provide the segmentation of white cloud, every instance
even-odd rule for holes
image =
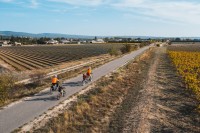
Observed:
[[[5,2],[10,3],[8,2],[13,2],[15,0],[0,0],[0,2]]]
[[[171,21],[171,23],[188,24],[196,24],[200,25],[200,2],[197,2],[197,0],[144,0],[46,0],[44,1],[59,3],[64,3],[69,4],[75,7],[82,7],[80,6],[89,7],[93,6],[96,7],[106,6],[112,9],[116,9],[122,11],[122,13],[132,14],[132,16],[138,16],[146,18],[157,21],[162,21],[162,22],[166,21],[167,23]],[[46,6],[41,0],[39,4],[37,0],[29,0],[28,2],[26,1],[23,5],[33,8],[37,8],[40,4],[41,8],[42,6]],[[64,13],[68,11],[64,8],[52,11],[57,12]],[[17,2],[17,0],[0,0],[0,2]]]
[[[38,0],[31,0],[30,3],[31,3],[30,7],[33,8],[37,8],[39,4],[37,1]]]
[[[200,24],[200,2],[195,2],[195,0],[189,0],[191,1],[185,0],[49,0],[47,1],[55,2],[59,2],[68,4],[76,6],[102,6],[107,6],[111,8],[116,8],[114,9],[120,10],[125,13],[134,14],[140,15],[145,17],[161,21],[165,21],[169,22],[172,21],[172,23],[183,23]]]
[[[51,1],[56,2],[60,2],[69,4],[79,6],[95,6],[100,5],[106,1],[108,0],[83,0],[85,1],[81,0],[48,0]]]
[[[49,10],[56,13],[67,13],[69,11],[65,9],[61,10],[63,9],[52,9],[54,10]]]
[[[120,0],[118,3],[112,4],[111,5],[116,8],[122,10],[126,12],[133,13],[138,13],[138,14],[150,17],[157,19],[159,19],[171,21],[175,21],[181,23],[187,23],[200,24],[200,3],[194,2],[182,1],[175,0],[173,1],[166,1],[156,0],[158,1],[152,0]]]
[[[27,1],[23,0],[25,1],[19,0],[0,0],[0,2],[10,3],[18,5],[24,7],[32,8],[36,8],[40,5],[39,4],[37,0],[25,0]]]

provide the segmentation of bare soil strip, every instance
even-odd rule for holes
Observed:
[[[6,63],[0,59],[0,67],[6,70],[3,71],[7,70],[5,71],[14,71],[15,69],[10,65]]]
[[[142,73],[143,77],[138,78],[138,84],[135,84],[128,94],[126,98],[121,105],[116,111],[109,125],[108,132],[122,132],[126,133],[131,132],[137,133],[160,132],[167,132],[165,133],[174,132],[187,132],[196,133],[200,131],[200,115],[197,111],[196,106],[197,108],[198,103],[194,95],[190,91],[186,89],[180,77],[176,74],[176,70],[172,65],[166,53],[166,48],[159,48],[156,52],[154,57],[151,62],[152,63],[147,75],[145,70]]]

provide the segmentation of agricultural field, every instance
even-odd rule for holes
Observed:
[[[200,45],[200,42],[172,42],[172,45],[181,45],[179,46],[188,45]]]
[[[70,61],[78,60],[84,58],[96,56],[104,54],[107,54],[109,50],[113,47],[118,50],[124,45],[120,44],[111,44],[107,45],[99,44],[91,45],[93,44],[89,44],[87,45],[77,45],[57,46],[33,46],[13,47],[4,47],[0,48],[0,59],[12,66],[17,70],[19,71],[30,70],[46,68]]]
[[[181,45],[177,46],[171,45],[173,46],[154,47],[150,48],[145,52],[131,61],[125,66],[112,73],[101,78],[93,84],[89,85],[81,94],[73,95],[77,98],[70,98],[67,100],[67,104],[59,104],[59,108],[56,107],[46,112],[40,117],[35,119],[24,127],[14,130],[18,133],[21,129],[21,132],[42,132],[46,133],[55,132],[107,132],[111,133],[122,132],[200,132],[200,127],[199,123],[200,121],[199,102],[196,96],[198,96],[198,90],[192,88],[198,86],[196,80],[192,81],[192,86],[184,80],[184,76],[179,71],[178,67],[184,65],[176,65],[176,61],[179,63],[189,62],[184,67],[195,65],[195,70],[199,68],[198,63],[199,58],[193,55],[193,53],[198,53],[199,45]],[[191,58],[187,60],[190,55],[183,56],[179,56],[173,53],[174,52],[180,53],[183,52],[191,54]],[[65,87],[71,86],[75,82],[65,83]],[[35,100],[44,102],[44,99],[40,97],[33,100]],[[192,72],[193,68],[191,68],[185,72]],[[189,81],[195,79],[189,77]],[[199,72],[194,72],[193,75],[194,75]],[[180,57],[183,60],[179,61]]]
[[[183,45],[181,46],[172,46],[168,48],[168,53],[174,65],[175,65],[178,72],[185,82],[187,87],[188,88],[192,90],[197,96],[197,100],[198,98],[200,101],[200,46],[196,45]]]

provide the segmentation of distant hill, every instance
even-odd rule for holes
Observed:
[[[93,39],[95,37],[93,36],[76,35],[70,35],[66,34],[52,33],[43,33],[37,34],[22,32],[5,31],[0,31],[0,35],[7,36],[13,36],[18,37],[16,36],[21,37],[29,37],[38,38],[42,37],[53,38],[62,38],[60,37],[69,38],[82,38],[87,39],[85,38],[89,39]]]
[[[0,31],[0,35],[6,36],[25,37],[40,38],[40,37],[55,38],[60,38],[62,37],[67,38],[71,38],[88,39],[94,39],[95,37],[95,36],[79,35],[71,35],[67,34],[53,33],[43,33],[37,34],[22,32],[6,31]],[[97,36],[98,38],[111,37],[129,38],[134,38],[149,39],[149,38],[154,39],[158,39],[169,38],[167,37],[161,37],[145,36]],[[180,37],[178,38],[185,39],[200,39],[200,37]],[[177,37],[172,37],[175,38]]]
[[[43,33],[37,34],[22,32],[6,31],[0,31],[0,35],[7,36],[22,37],[26,37],[39,38],[43,37],[52,38],[62,38],[60,37],[69,38],[73,38],[88,39],[94,39],[95,37],[95,36],[79,35],[71,35],[67,34],[51,33]],[[143,36],[98,36],[98,38],[111,37],[129,38],[136,38],[147,39],[151,38],[156,39],[160,39],[163,37],[159,37]]]

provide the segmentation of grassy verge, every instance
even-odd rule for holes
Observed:
[[[152,53],[153,52],[149,51],[136,59],[134,62],[132,62],[123,68],[109,76],[104,77],[97,81],[97,85],[89,92],[78,97],[78,99],[76,102],[72,103],[71,107],[57,117],[53,118],[43,127],[34,131],[38,133],[49,132],[54,132],[58,133],[63,132],[101,132],[106,132],[109,121],[111,115],[113,115],[115,108],[120,105],[124,98],[128,93],[130,89],[134,89],[135,77],[137,77],[146,66],[150,65],[146,62],[152,57]]]

